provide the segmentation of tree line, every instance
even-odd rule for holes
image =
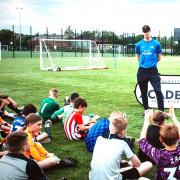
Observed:
[[[64,31],[65,32],[61,31],[61,34],[54,34],[56,33],[50,34],[48,32],[48,27],[45,34],[41,34],[37,33],[35,35],[27,34],[21,34],[21,40],[22,50],[28,50],[37,44],[39,38],[56,39],[54,38],[60,39],[58,38],[65,39],[85,39],[92,40],[96,41],[97,44],[116,44],[125,46],[130,45],[134,46],[137,42],[143,38],[143,35],[140,34],[138,35],[126,33],[119,35],[111,31],[86,31],[76,32],[76,30],[72,30],[70,26]],[[14,48],[16,50],[19,50],[20,34],[8,29],[1,29],[0,32],[0,39],[1,45],[8,45],[10,51]],[[158,40],[159,40],[165,53],[168,54],[175,55],[179,55],[180,53],[180,41],[179,43],[175,43],[173,39],[173,37],[153,37]],[[33,44],[33,46],[31,45],[29,44]]]

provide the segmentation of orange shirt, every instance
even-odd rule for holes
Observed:
[[[37,161],[41,161],[47,158],[48,151],[38,142],[34,142],[34,140],[31,134],[31,133],[28,132],[28,129],[25,130],[25,131],[28,135],[28,139],[30,146],[30,151],[27,151],[26,153],[26,157],[28,158],[32,157],[33,159]]]

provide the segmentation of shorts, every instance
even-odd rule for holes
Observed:
[[[122,180],[131,179],[137,179],[141,176],[140,175],[137,169],[136,168],[133,168],[129,169],[125,171],[121,172],[122,178]]]

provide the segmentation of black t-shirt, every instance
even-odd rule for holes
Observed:
[[[163,149],[164,147],[160,141],[159,139],[160,135],[159,130],[160,132],[160,127],[155,125],[150,125],[148,128],[147,132],[147,136],[146,137],[149,143],[155,147],[159,149]],[[141,151],[143,150],[139,149],[138,153],[139,159],[142,161],[140,162],[151,161],[154,165],[154,162],[143,152]]]

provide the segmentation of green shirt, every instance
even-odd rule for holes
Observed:
[[[54,118],[55,120],[58,115],[62,115],[63,113],[63,120],[62,118],[63,125],[69,113],[73,111],[74,109],[73,105],[67,105],[61,108],[55,112],[53,114],[51,117],[52,121]]]
[[[40,106],[40,109],[39,114],[42,118],[44,121],[45,121],[51,118],[52,114],[60,108],[59,104],[53,99],[48,97],[49,98],[45,98],[42,102]]]

